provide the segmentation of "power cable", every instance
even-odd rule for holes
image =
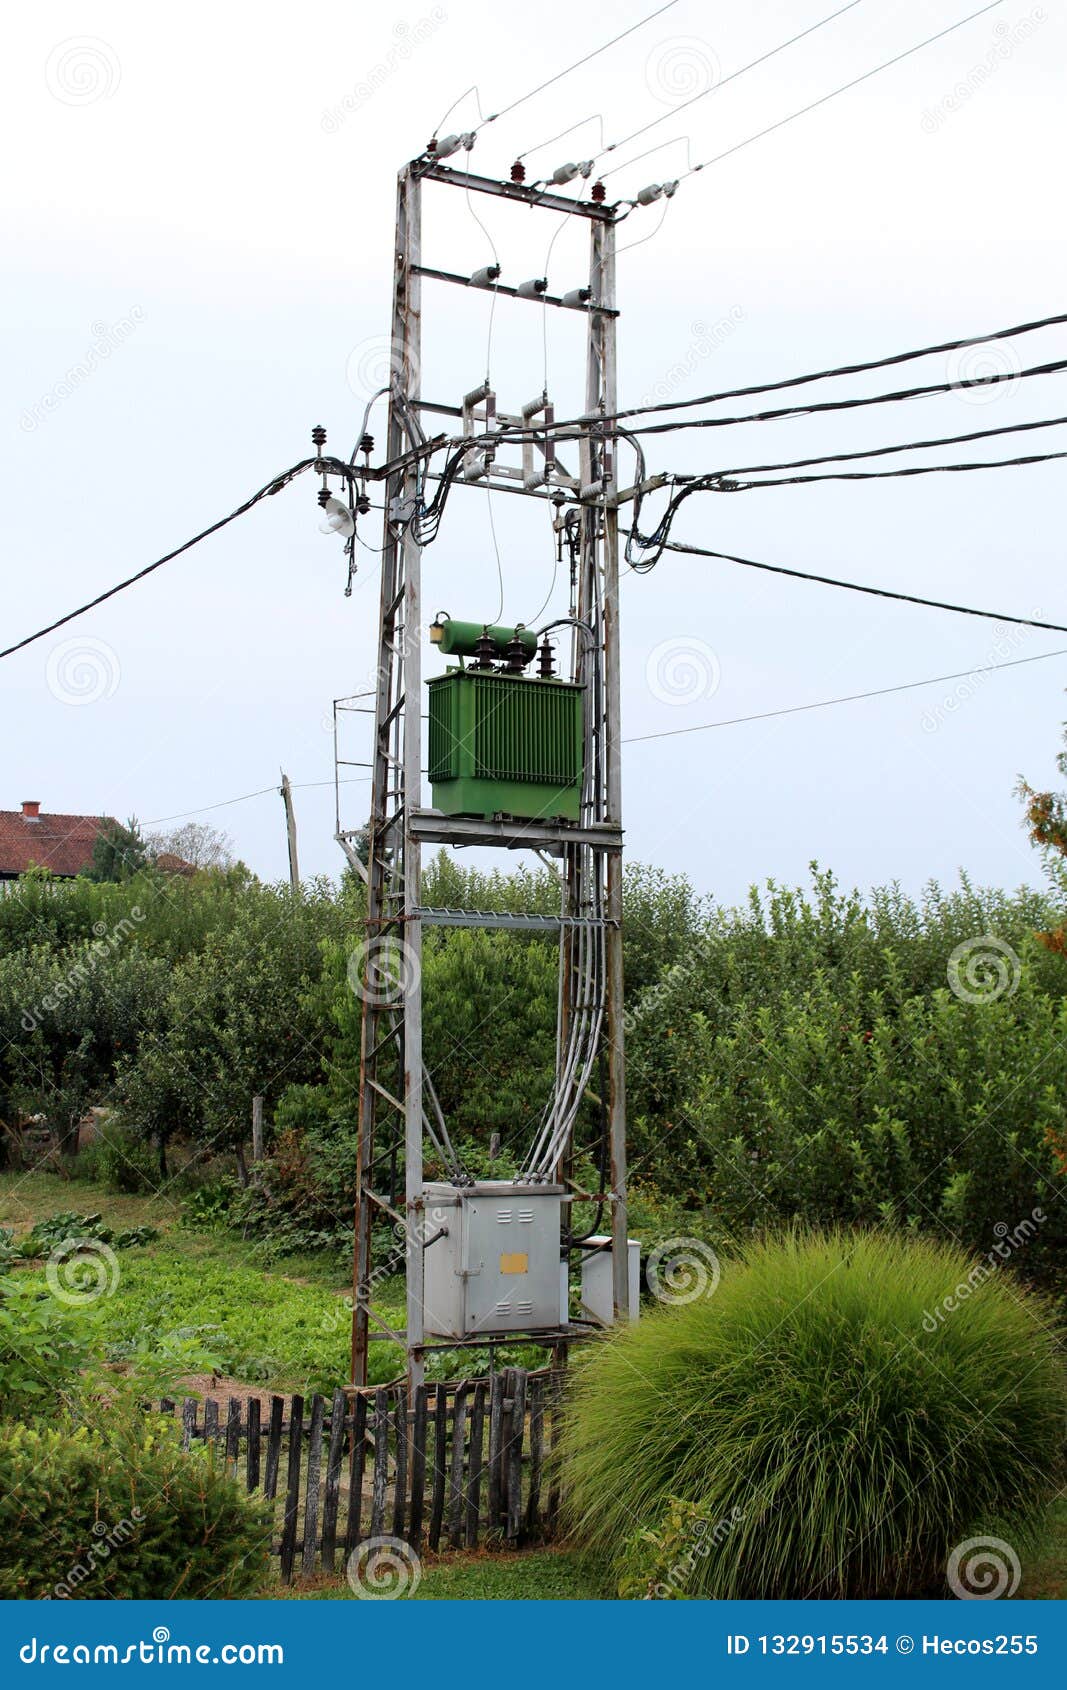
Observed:
[[[721,471],[724,476],[738,476],[811,467],[818,465],[872,458],[918,450],[970,442],[1008,434],[1032,431],[1067,424],[1067,415],[1060,417],[1006,425],[950,436],[796,460],[789,462],[735,467]],[[687,477],[678,475],[677,480],[682,483]]]
[[[964,350],[987,343],[1009,339],[1067,323],[1067,313],[1060,313],[990,332],[942,342],[874,359],[829,368],[775,381],[726,390],[693,398],[670,400],[617,411],[596,421],[606,423],[671,411],[694,408],[732,399],[752,397],[781,390],[890,367],[927,357]],[[589,420],[582,416],[555,423],[555,428],[578,427]],[[983,378],[975,378],[974,382],[962,381],[949,385],[961,387],[979,384]]]
[[[909,604],[1041,630],[1067,633],[1067,626],[990,610],[971,607],[948,601],[941,601],[892,589],[858,583],[821,574],[769,563],[681,542],[666,542],[665,549],[678,553],[727,561],[750,568],[800,580]]]
[[[781,52],[855,8],[862,0],[850,0],[848,3],[760,55],[735,71],[692,96],[670,110],[651,120],[594,155],[594,162],[645,134],[663,122],[675,117],[693,105],[755,68],[771,59]]]
[[[302,461],[272,480],[229,514],[215,522],[176,548],[77,608],[56,619],[45,627],[0,651],[0,659],[8,657],[41,639],[135,584],[245,514],[264,498],[279,493],[298,476],[308,470],[323,466],[331,473],[348,477],[352,474],[351,467],[335,459],[308,458]]]
[[[970,378],[921,385],[869,396],[813,402],[721,417],[705,417],[654,424],[637,423],[628,433],[643,436],[675,432],[685,429],[729,427],[751,422],[761,422],[854,409],[997,385],[1004,382],[1058,373],[1067,369],[1067,358],[1019,369]],[[526,438],[541,439],[550,434],[556,439],[576,439],[593,424],[605,429],[622,418],[642,414],[626,410],[609,417],[577,418],[540,427],[527,435],[517,430],[509,433],[503,424],[494,438],[507,438],[517,443]]]
[[[667,4],[661,6],[571,64],[497,112],[481,120],[474,131],[475,135],[484,127],[507,115],[537,95],[591,61],[677,4],[679,0],[668,0]]]
[[[925,679],[833,698],[796,706],[782,708],[741,717],[699,724],[692,726],[624,738],[622,744],[638,743],[760,721],[776,717],[791,715],[874,698],[991,673],[1052,658],[1067,656],[1067,648]]]
[[[279,789],[276,781],[272,786],[229,799],[213,803],[190,811],[148,820],[141,824],[145,827],[157,826],[168,822],[182,820],[254,799],[260,796],[271,794],[277,795]],[[370,775],[359,777],[345,777],[339,783],[332,780],[290,783],[291,790],[300,790],[325,787],[332,787],[338,784],[366,784],[371,780]]]
[[[1023,455],[999,460],[929,465],[909,466],[888,470],[875,470],[831,471],[824,473],[799,475],[760,481],[723,481],[719,490],[726,492],[734,492],[834,481],[863,481],[879,479],[906,478],[941,473],[959,473],[988,470],[996,468],[1027,466],[1067,459],[1067,451]]]
[[[1003,0],[991,0],[990,4],[985,5],[887,60],[836,88],[812,102],[709,159],[691,167],[686,176],[695,174],[721,161],[754,142],[772,133],[879,74],[1003,4]]]

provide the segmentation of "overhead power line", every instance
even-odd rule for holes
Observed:
[[[678,541],[667,541],[664,549],[683,554],[725,561],[793,579],[928,608],[1046,631],[1067,632],[1067,626],[1012,614],[962,605],[951,601],[942,601],[893,589],[869,585],[731,554]]]
[[[811,402],[719,417],[702,417],[651,424],[639,423],[626,431],[629,436],[649,436],[695,429],[730,427],[752,422],[760,422],[842,411],[997,385],[1004,382],[1060,373],[1067,369],[1067,359],[1058,359],[1043,364],[971,378],[919,385],[875,395]],[[505,424],[489,435],[467,438],[466,446],[486,440],[502,440],[517,444],[524,440],[542,441],[549,436],[557,441],[576,440],[589,430],[591,419],[573,419],[526,430],[509,430]],[[633,412],[622,412],[597,420],[605,430]]]
[[[336,459],[304,459],[268,483],[226,516],[213,523],[178,547],[71,611],[56,619],[43,628],[0,651],[0,659],[8,657],[43,638],[137,583],[245,514],[264,498],[279,493],[298,476],[319,464],[325,463],[332,473],[347,475],[349,468]]]
[[[182,820],[241,803],[269,794],[276,796],[280,789],[276,781],[272,786],[200,807],[196,809],[146,821],[142,825],[146,827],[157,826],[169,822]],[[345,777],[339,783],[332,780],[290,783],[291,790],[300,790],[325,787],[333,787],[337,784],[366,784],[370,779],[370,775],[359,777]]]
[[[1067,415],[1059,417],[1006,425],[938,438],[914,441],[843,453],[838,453],[770,464],[750,465],[726,469],[718,473],[731,477],[812,467],[818,465],[868,459],[912,451],[965,443],[1009,434],[1028,432],[1067,424]],[[684,483],[688,476],[677,476],[676,481]]]
[[[1003,0],[991,0],[990,4],[985,5],[820,97],[794,112],[686,171],[682,179],[706,169],[838,97],[915,54],[1003,4]]]
[[[961,473],[1007,467],[1029,466],[1067,458],[1067,450],[1016,456],[1000,460],[907,466],[884,470],[870,470],[832,471],[783,477],[771,480],[722,482],[719,490],[733,492],[833,481],[862,481],[878,479],[906,478],[941,473]]]
[[[661,6],[544,81],[500,110],[481,120],[473,132],[478,133],[482,128],[497,121],[597,57],[677,4],[679,0],[668,0],[667,4]]]
[[[594,156],[593,162],[644,135],[662,123],[677,117],[684,111],[775,56],[855,8],[862,0],[850,0],[846,4],[750,61],[736,70],[604,148]]]
[[[625,738],[621,743],[631,744],[739,725],[827,708],[974,677],[1053,658],[1067,656],[1067,648],[953,673],[803,704],[754,714]]]
[[[660,413],[697,408],[727,400],[750,397],[891,367],[924,358],[959,351],[994,342],[1011,339],[1047,328],[1067,324],[1067,313],[1060,313],[990,332],[946,341],[870,360],[841,365],[774,381],[725,390],[692,398],[670,400],[620,410],[597,420],[604,424]],[[584,416],[557,421],[554,429],[580,427],[588,421]],[[953,388],[965,389],[989,379],[978,377],[970,381],[962,379],[948,385]],[[910,391],[918,394],[927,390],[919,388]]]

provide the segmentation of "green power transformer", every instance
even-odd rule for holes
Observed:
[[[429,681],[429,772],[435,808],[449,815],[492,816],[498,814],[540,819],[579,820],[583,765],[583,688],[568,681],[454,667]]]

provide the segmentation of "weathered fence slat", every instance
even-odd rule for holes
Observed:
[[[540,1524],[540,1499],[543,1456],[544,1412],[544,1393],[543,1380],[531,1379],[528,1383],[530,1436],[529,1487],[526,1511],[525,1526],[528,1536],[536,1533]]]
[[[505,1389],[506,1380],[504,1374],[498,1373],[491,1378],[490,1392],[487,1525],[490,1531],[496,1530],[500,1524],[502,1480],[501,1467],[501,1452],[503,1432]]]
[[[289,1448],[287,1480],[281,1548],[281,1575],[284,1582],[291,1582],[296,1544],[302,1456],[303,1397],[295,1394],[291,1400],[289,1422]]]
[[[324,1495],[321,1547],[321,1563],[323,1572],[333,1572],[335,1568],[336,1542],[341,1466],[344,1447],[346,1408],[345,1396],[342,1390],[338,1389],[333,1394],[330,1422],[330,1437],[328,1446]]]
[[[246,1468],[246,1482],[248,1491],[253,1492],[259,1488],[260,1480],[261,1434],[261,1403],[259,1397],[251,1397],[248,1404]]]
[[[219,1425],[218,1403],[213,1399],[209,1399],[205,1402],[204,1413],[204,1427],[203,1434],[205,1445],[209,1446],[213,1454],[217,1445]]]
[[[197,1430],[198,1405],[196,1400],[192,1398],[187,1398],[183,1401],[181,1414],[182,1424],[181,1444],[184,1450],[188,1450]]]
[[[367,1397],[360,1393],[355,1400],[352,1416],[352,1437],[349,1466],[349,1501],[345,1543],[346,1558],[356,1548],[360,1540],[360,1530],[362,1511],[362,1495],[366,1450],[366,1431]]]
[[[481,1486],[482,1482],[484,1425],[487,1388],[483,1381],[475,1385],[470,1421],[467,1498],[466,1503],[465,1540],[467,1547],[476,1547],[478,1542]]]
[[[447,1467],[448,1429],[448,1407],[446,1386],[439,1383],[436,1387],[434,1469],[429,1542],[431,1549],[436,1551],[439,1545],[444,1511]]]
[[[264,1494],[269,1499],[276,1497],[281,1454],[284,1402],[280,1396],[272,1396],[269,1424],[264,1487]]]
[[[226,1470],[231,1476],[235,1476],[239,1458],[242,1427],[241,1402],[237,1399],[231,1397],[228,1401],[225,1443],[225,1452]]]
[[[522,1534],[522,1456],[526,1425],[526,1374],[520,1370],[510,1370],[511,1404],[506,1468],[507,1482],[507,1538],[516,1541]]]
[[[392,1535],[401,1540],[404,1536],[406,1516],[408,1453],[408,1428],[407,1391],[402,1388],[398,1391],[394,1414],[394,1432],[396,1444],[394,1482],[394,1498],[392,1528]]]
[[[409,1541],[416,1550],[420,1547],[422,1534],[425,1484],[428,1398],[430,1388],[424,1384],[417,1388],[415,1400],[412,1433],[411,1488],[411,1506],[409,1532]]]
[[[464,1450],[469,1387],[462,1383],[456,1390],[454,1401],[449,1496],[449,1543],[454,1547],[462,1546],[464,1531]]]
[[[385,1388],[380,1388],[375,1392],[374,1407],[374,1458],[370,1531],[372,1538],[383,1535],[388,1474],[388,1442],[389,1428],[388,1397]]]
[[[312,1398],[305,1499],[304,1524],[301,1571],[305,1578],[314,1574],[318,1541],[318,1529],[321,1457],[324,1413],[324,1401],[321,1395],[315,1394]]]

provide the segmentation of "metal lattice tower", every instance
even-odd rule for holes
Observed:
[[[405,167],[398,182],[392,330],[392,361],[367,874],[366,964],[361,1049],[352,1350],[353,1383],[365,1384],[371,1336],[389,1337],[405,1345],[410,1383],[421,1383],[425,1354],[432,1348],[477,1348],[502,1338],[428,1344],[423,1325],[425,1251],[435,1242],[424,1191],[424,1146],[446,1156],[447,1132],[423,1058],[422,936],[425,923],[515,928],[558,933],[562,953],[554,1128],[547,1138],[555,1178],[564,1184],[570,1172],[571,1124],[589,1084],[593,1049],[609,1148],[606,1190],[595,1194],[610,1208],[613,1300],[616,1320],[628,1307],[622,939],[618,503],[614,442],[597,420],[616,412],[615,207],[453,171],[430,157]],[[558,502],[562,493],[578,514],[576,620],[590,629],[571,629],[573,677],[585,686],[585,778],[579,822],[448,816],[424,806],[421,557],[414,521],[420,490],[419,417],[457,414],[457,407],[424,399],[420,391],[422,278],[469,286],[470,278],[422,266],[421,201],[425,184],[500,197],[587,221],[590,239],[588,297],[566,305],[587,314],[585,417],[576,478],[561,468],[547,434],[540,458],[527,443],[521,469],[472,454],[463,474],[482,487]],[[422,845],[474,845],[531,850],[560,859],[565,892],[560,917],[427,909],[422,902]],[[375,1310],[372,1236],[383,1225],[404,1241],[407,1264],[407,1331],[398,1335]],[[493,397],[485,386],[466,396],[462,409],[465,433],[504,422],[531,430],[544,406],[534,402],[518,417],[495,417]],[[530,1332],[529,1341],[551,1345],[560,1360],[579,1331],[561,1326],[556,1333]],[[588,1058],[572,1073],[563,1061],[580,1024]],[[402,1149],[405,1190],[397,1190]],[[542,293],[545,305],[565,304]]]

